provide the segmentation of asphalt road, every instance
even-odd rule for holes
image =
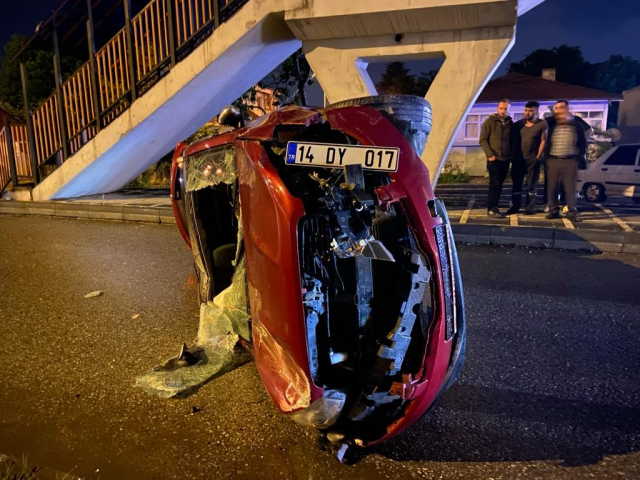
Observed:
[[[460,249],[466,292],[469,331],[467,361],[459,382],[443,397],[442,402],[405,434],[373,449],[354,466],[343,465],[317,447],[315,431],[303,429],[276,411],[262,386],[253,363],[246,363],[215,379],[187,398],[168,400],[148,396],[134,385],[135,377],[175,354],[182,341],[195,339],[198,315],[197,295],[190,256],[175,227],[0,215],[0,454],[29,457],[29,462],[85,478],[115,479],[178,478],[322,479],[443,478],[484,479],[640,479],[640,294],[640,256],[575,254],[566,252],[468,246]],[[105,295],[85,300],[85,293],[101,289]]]
[[[577,203],[580,218],[580,222],[571,225],[572,229],[591,229],[617,231],[640,232],[640,204],[627,197],[608,197],[604,202],[592,203],[580,198]],[[513,225],[513,217],[503,219],[487,218],[486,213],[488,184],[484,183],[471,183],[469,184],[446,184],[438,185],[435,191],[436,195],[446,202],[448,212],[454,224],[459,222],[465,210],[468,210],[467,215],[468,220],[463,223],[481,224]],[[522,210],[515,220],[515,224],[519,226],[549,227],[566,228],[566,221],[561,219],[547,220],[543,211],[544,199],[544,186],[539,185],[536,214],[531,216],[525,216]],[[504,212],[510,207],[512,183],[505,183],[500,199],[500,208]],[[526,205],[526,199],[523,195],[523,210]]]

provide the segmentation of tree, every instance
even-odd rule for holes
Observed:
[[[406,68],[404,62],[390,62],[386,67],[381,79],[375,86],[380,94],[398,94],[415,95],[424,97],[438,72],[435,70],[420,74],[417,78]]]
[[[261,86],[273,89],[275,98],[277,99],[276,105],[282,106],[291,103],[304,106],[308,104],[306,93],[306,87],[314,83],[310,66],[305,57],[301,49],[288,58],[263,82]]]
[[[640,62],[628,56],[616,55],[611,55],[608,60],[590,65],[592,72],[590,76],[592,87],[603,91],[620,94],[625,91],[640,85]]]
[[[612,93],[620,94],[624,91],[640,84],[640,62],[627,56],[617,55],[611,55],[609,59],[602,62],[592,64],[584,59],[580,48],[564,45],[551,49],[538,49],[526,56],[523,60],[510,64],[509,72],[516,72],[539,77],[544,68],[556,68],[556,80],[575,85],[579,85]]]
[[[544,68],[556,68],[556,80],[576,85],[580,85],[587,86],[591,73],[588,62],[584,60],[582,53],[579,47],[571,47],[566,45],[562,45],[549,50],[545,49],[538,49],[527,55],[521,62],[510,63],[509,72],[515,72],[539,77]]]
[[[413,94],[416,88],[416,79],[405,66],[404,62],[390,62],[386,67],[381,79],[376,85],[378,92],[382,94]]]
[[[0,60],[0,100],[10,105],[23,116],[24,109],[19,61],[12,58],[20,51],[27,39],[24,35],[13,34],[4,47],[4,54]],[[23,60],[27,69],[29,80],[29,94],[32,107],[37,106],[49,97],[55,89],[55,81],[53,65],[53,52],[44,50],[36,50],[23,53]],[[76,71],[81,65],[80,61],[73,57],[66,55],[61,55],[61,70],[64,78]]]
[[[310,67],[301,49],[289,57],[270,74],[258,83],[257,87],[262,88],[271,89],[276,100],[274,106],[281,106],[292,104],[307,106],[308,102],[306,94],[306,87],[314,84],[312,72]],[[248,107],[255,103],[257,94],[256,87],[252,87],[232,104],[246,114]]]

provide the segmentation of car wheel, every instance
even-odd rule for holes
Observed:
[[[587,201],[592,202],[600,202],[606,199],[605,191],[604,187],[600,184],[595,183],[591,183],[584,186],[584,196]]]
[[[349,106],[369,106],[379,111],[389,119],[403,135],[414,149],[418,155],[422,155],[431,130],[432,120],[432,109],[428,101],[421,97],[410,95],[376,95],[346,100],[331,104],[329,108],[337,108]]]

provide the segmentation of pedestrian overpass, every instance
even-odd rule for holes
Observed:
[[[21,65],[27,124],[8,123],[0,127],[0,192],[24,183],[34,186],[30,194],[35,201],[111,192],[123,187],[260,80],[301,46],[329,103],[377,93],[366,69],[369,62],[446,58],[426,96],[433,108],[433,127],[423,157],[435,182],[456,133],[474,100],[514,44],[517,18],[544,0],[352,0],[348,2],[334,0],[138,0],[139,12],[132,11],[132,0],[113,0],[114,7],[123,4],[122,28],[102,45],[96,43],[96,0],[67,0],[49,19],[39,25],[35,37],[46,37],[53,49],[56,91],[37,108],[30,108],[27,68]],[[62,81],[59,44],[66,32],[59,27],[65,15],[73,15],[86,25],[85,45],[90,57],[76,72]]]

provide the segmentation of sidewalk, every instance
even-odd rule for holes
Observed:
[[[545,219],[542,212],[532,216],[520,215],[502,219],[486,218],[486,208],[483,204],[485,185],[440,185],[436,191],[437,196],[444,200],[448,210],[456,240],[465,243],[618,253],[631,253],[640,254],[640,206],[629,203],[597,204],[580,204],[582,222],[574,224],[565,218],[550,221]],[[169,193],[166,189],[138,189],[74,199],[44,202],[0,201],[0,214],[32,215],[169,224],[175,224]],[[500,203],[507,205],[510,189],[506,188]]]
[[[174,216],[168,189],[133,189],[110,194],[98,195],[65,200],[41,202],[27,201],[0,201],[0,214],[36,215],[107,220],[144,222],[149,223],[176,224]]]

